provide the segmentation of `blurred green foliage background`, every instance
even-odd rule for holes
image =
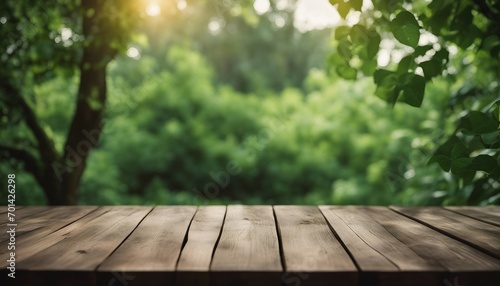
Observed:
[[[105,115],[105,125],[100,143],[91,153],[80,186],[79,204],[102,205],[135,204],[208,204],[234,203],[255,204],[358,204],[385,205],[498,204],[500,197],[497,193],[480,192],[461,187],[451,174],[442,171],[437,164],[426,165],[434,151],[454,129],[453,120],[448,111],[450,95],[464,80],[435,79],[426,86],[426,95],[421,108],[398,104],[393,107],[374,95],[376,87],[371,78],[347,81],[325,68],[327,58],[333,48],[332,29],[301,31],[294,27],[294,9],[282,8],[260,15],[251,9],[235,11],[217,2],[189,1],[183,10],[163,4],[161,16],[145,19],[125,50],[111,62],[108,68],[108,100]],[[74,109],[78,78],[74,72],[55,70],[52,76],[33,86],[33,100],[37,117],[58,150],[62,150]],[[46,198],[34,178],[13,161],[0,161],[0,174],[16,173],[17,204],[46,204]],[[0,139],[30,137],[29,130],[22,126],[1,129]],[[2,187],[2,197],[6,197],[6,190]],[[459,58],[464,55],[459,52],[453,56]]]

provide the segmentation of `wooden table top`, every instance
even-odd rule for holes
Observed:
[[[252,206],[230,205],[226,206],[121,206],[17,207],[15,211],[15,280],[7,276],[10,256],[8,231],[7,206],[0,207],[0,222],[2,229],[0,244],[1,285],[259,285],[443,285],[447,286],[484,285],[500,285],[500,207],[380,207],[358,206]]]

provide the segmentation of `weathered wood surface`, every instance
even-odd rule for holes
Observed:
[[[500,258],[500,245],[498,242],[500,238],[500,228],[496,226],[454,213],[437,207],[433,207],[424,209],[418,208],[411,208],[391,207],[396,211],[404,215],[430,227],[438,231],[446,234],[454,238],[477,248],[497,258]]]
[[[278,225],[278,230],[281,240],[283,261],[286,273],[294,273],[307,272],[309,285],[313,280],[315,285],[331,285],[331,281],[338,281],[337,285],[357,285],[357,268],[340,242],[336,239],[323,215],[317,207],[309,206],[275,206],[274,208]]]
[[[280,283],[282,269],[278,238],[272,206],[241,206],[231,205],[228,206],[225,220],[220,238],[211,263],[211,283],[217,285],[261,285],[267,283],[275,285]]]
[[[10,254],[6,207],[2,209],[0,222],[4,229],[0,238],[0,285],[232,285],[301,285],[500,285],[500,207],[433,207],[427,208],[340,206],[229,206],[163,206],[151,207],[129,206],[103,207],[21,207],[16,210],[16,280],[7,277]]]
[[[496,207],[444,207],[447,209],[460,214],[488,223],[498,226],[500,226],[500,208]]]
[[[199,207],[191,223],[187,236],[187,240],[178,261],[176,271],[176,285],[200,285],[198,286],[210,285],[210,277],[209,272],[212,259],[222,228],[224,222],[226,211],[226,206],[203,206]]]

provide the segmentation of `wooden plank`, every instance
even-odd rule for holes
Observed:
[[[335,237],[318,208],[314,206],[275,206],[274,209],[279,233],[282,246],[282,253],[286,273],[307,273],[307,278],[302,281],[301,285],[331,285],[331,281],[336,281],[336,285],[357,285],[358,271],[352,260],[341,244]]]
[[[18,239],[29,233],[29,237],[41,237],[59,229],[96,209],[98,207],[76,206],[72,207],[62,206],[52,208],[48,211],[44,211],[21,219],[17,221],[16,236]],[[6,244],[6,240],[3,240],[0,245]]]
[[[19,262],[24,260],[38,253],[63,240],[67,237],[73,235],[74,232],[84,228],[86,224],[105,213],[110,211],[110,207],[100,207],[89,214],[77,220],[54,232],[42,236],[38,234],[28,235],[20,237],[16,240],[17,247],[16,252],[16,260]],[[1,258],[3,262],[7,251],[1,251]],[[6,266],[0,263],[1,267]]]
[[[15,210],[10,216],[6,213],[0,216],[0,228],[5,229],[7,228],[7,223],[12,223],[17,224],[19,229],[19,226],[24,225],[23,220],[28,217],[40,214],[50,209],[50,207],[46,206],[32,206],[30,207],[24,207],[18,208],[17,206]],[[5,243],[9,239],[6,233],[0,234],[0,244]],[[20,236],[26,232],[18,229],[16,231],[16,236]]]
[[[500,270],[500,261],[478,250],[460,242],[446,235],[436,231],[420,223],[401,215],[394,215],[394,212],[386,208],[374,207],[364,207],[370,216],[371,216],[394,236],[407,245],[423,258],[441,265],[451,271]]]
[[[230,205],[227,209],[226,217],[221,236],[212,261],[211,268],[211,280],[214,285],[280,285],[282,268],[276,227],[272,207],[270,206],[252,206]]]
[[[128,282],[128,285],[172,285],[177,262],[189,227],[197,208],[194,206],[158,206],[147,216],[137,228],[123,243],[118,249],[99,266],[98,271],[98,283],[103,284],[111,278],[114,272],[124,272],[137,277],[133,280]]]
[[[361,270],[366,272],[375,271],[381,271],[385,272],[402,270],[411,271],[440,270],[444,270],[444,268],[438,264],[429,262],[421,257],[391,234],[362,208],[358,207],[342,207],[320,206],[321,210],[339,237],[350,251]]]
[[[451,212],[439,207],[429,207],[425,208],[409,207],[394,207],[392,209],[404,215],[452,237],[477,248],[495,257],[500,259],[500,228],[480,221]]]
[[[8,206],[4,205],[2,206],[0,206],[0,215],[4,214],[8,212]],[[17,206],[16,204],[15,209],[16,211],[21,209],[25,207],[26,206]]]
[[[109,211],[89,222],[80,229],[76,229],[71,233],[66,234],[65,239],[20,263],[19,268],[29,270],[78,270],[80,271],[93,270],[122,242],[125,237],[131,233],[138,224],[152,208],[150,207],[131,207],[120,207],[110,208]]]
[[[392,234],[383,226],[376,221],[363,207],[348,207],[320,206],[321,210],[332,227],[349,251],[361,271],[360,276],[360,285],[439,285],[440,278],[448,270],[436,262],[426,260]]]
[[[495,250],[500,242],[497,230],[496,208],[462,207],[431,208],[405,215],[384,207],[354,207],[320,206],[321,212],[315,207],[295,206],[280,206],[273,209],[269,206],[229,206],[224,220],[224,206],[202,207],[184,216],[180,210],[185,207],[157,207],[171,209],[159,215],[150,207],[27,207],[32,209],[21,212],[16,243],[16,285],[173,285],[227,285],[319,285],[324,282],[341,286],[343,281],[339,275],[357,273],[347,269],[347,252],[360,270],[358,285],[500,285],[500,261],[477,246],[473,247],[461,241],[484,243]],[[6,279],[6,262],[0,262],[0,285],[10,285],[11,280]],[[6,261],[6,244],[0,243],[0,261]],[[130,267],[115,267],[102,271],[107,263],[112,264],[116,260],[116,264]],[[163,263],[169,267],[168,272],[156,266]],[[420,216],[419,221],[408,216]],[[183,274],[192,280],[181,279]],[[423,220],[433,219],[432,224]],[[153,267],[147,267],[151,260]]]
[[[55,244],[18,263],[18,270],[28,270],[19,281],[27,285],[93,285],[91,281],[95,281],[95,270],[122,242],[135,228],[146,215],[151,211],[152,207],[142,207],[128,206],[126,207],[111,207],[109,211],[88,222],[77,229],[72,228],[71,232],[65,234],[64,238]],[[54,276],[59,277],[59,274],[65,274],[64,279],[54,281]]]
[[[395,215],[394,212],[384,207],[364,207],[368,215],[372,217],[389,232],[395,237],[410,248],[421,257],[434,264],[439,264],[448,270],[447,276],[443,278],[440,274],[436,285],[442,285],[444,280],[453,281],[456,279],[462,284],[467,285],[478,285],[478,281],[481,281],[481,285],[485,285],[489,284],[496,285],[500,283],[500,261],[468,245],[462,243],[444,234],[430,228],[420,223],[401,215]],[[405,281],[411,282],[408,277]]]
[[[459,207],[449,206],[444,208],[446,209],[466,216],[476,219],[493,225],[500,226],[500,207],[491,206],[485,207],[469,207],[471,206],[463,207]]]
[[[35,216],[31,216],[22,220],[22,223],[19,224],[16,230],[16,241],[17,246],[16,257],[18,262],[24,258],[23,254],[26,253],[26,248],[31,248],[32,252],[27,252],[32,255],[36,249],[32,248],[41,239],[75,221],[86,215],[96,209],[98,207],[77,206],[72,207],[55,207],[48,211]],[[9,258],[10,251],[8,249],[9,240],[5,240],[0,245],[0,264],[3,268],[7,266],[6,260]],[[24,233],[29,233],[29,235],[19,235]]]
[[[16,206],[16,211],[15,209],[14,214],[15,220],[19,222],[20,220],[30,216],[39,214],[39,213],[47,211],[51,209],[51,207],[47,206],[31,206],[29,207],[23,207],[19,209]],[[8,218],[7,219],[7,214],[0,216],[1,217],[0,222],[0,226],[4,226],[7,222]]]
[[[226,212],[226,206],[204,206],[199,208],[191,223],[188,234],[186,243],[180,256],[177,266],[176,281],[175,285],[199,285],[197,286],[209,285],[209,269],[215,247],[220,235]]]

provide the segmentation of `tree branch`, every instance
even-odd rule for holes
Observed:
[[[35,137],[38,143],[39,150],[40,156],[42,160],[46,166],[50,166],[57,158],[57,154],[52,142],[47,135],[39,123],[33,110],[25,100],[21,94],[9,83],[2,86],[3,91],[10,100],[7,100],[11,107],[20,109],[24,116],[25,121],[27,125],[31,130]]]
[[[40,185],[43,185],[43,180],[42,171],[35,156],[34,157],[31,153],[24,149],[10,146],[0,145],[0,158],[9,159],[14,158],[24,164],[24,169],[29,172],[33,175]]]

